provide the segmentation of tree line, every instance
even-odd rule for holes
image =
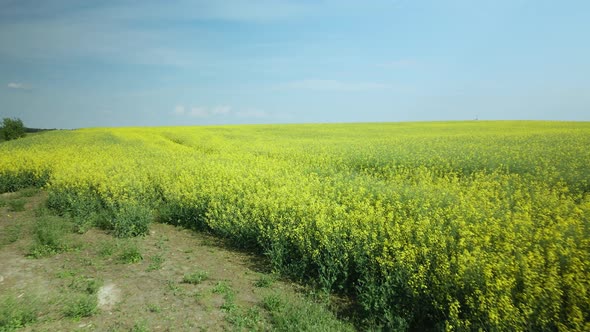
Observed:
[[[0,123],[0,141],[7,141],[25,137],[27,133],[35,133],[44,131],[53,130],[55,129],[28,128],[24,125],[23,121],[19,118],[4,118]]]
[[[4,118],[0,127],[0,132],[2,138],[7,141],[20,138],[26,135],[26,129],[21,119],[17,118]]]

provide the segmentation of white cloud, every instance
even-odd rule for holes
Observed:
[[[211,111],[211,114],[216,115],[229,115],[231,112],[231,107],[229,106],[216,106],[218,107],[214,107]]]
[[[223,105],[221,106],[208,107],[200,106],[186,107],[183,105],[177,105],[173,112],[175,115],[184,116],[203,118],[218,117],[226,117],[232,114],[232,110],[230,106]]]
[[[11,82],[7,84],[7,87],[13,89],[29,90],[31,88],[27,85],[22,83]]]
[[[203,118],[208,117],[213,114],[209,111],[209,110],[203,107],[193,107],[187,114],[190,116],[195,117],[199,117]]]
[[[231,106],[223,105],[211,107],[195,106],[188,108],[183,105],[177,105],[173,111],[174,115],[200,118],[219,119],[242,118],[258,118],[256,119],[273,117],[273,114],[268,112],[256,109],[246,109],[234,110]]]
[[[382,90],[391,88],[391,85],[374,82],[349,82],[336,80],[314,79],[309,79],[305,80],[295,81],[290,82],[285,85],[288,88],[321,91],[346,91],[350,92],[357,91]]]

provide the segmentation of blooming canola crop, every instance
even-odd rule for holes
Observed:
[[[52,132],[0,144],[0,191],[9,191],[32,185],[45,187],[49,193],[48,204],[62,214],[92,219],[122,236],[145,234],[147,220],[155,219],[196,229],[206,229],[231,240],[237,245],[267,254],[275,269],[295,278],[315,280],[321,288],[353,294],[369,325],[390,329],[485,330],[590,330],[590,123],[505,121],[499,122],[458,122],[312,125],[279,125],[86,129]]]

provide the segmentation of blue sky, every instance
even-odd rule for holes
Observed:
[[[20,117],[30,127],[58,128],[259,123],[360,122],[492,119],[537,119],[590,121],[590,1],[503,0],[393,1],[301,0],[145,1],[0,0],[0,117]]]

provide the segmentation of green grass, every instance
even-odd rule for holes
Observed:
[[[164,250],[166,247],[165,242],[169,242],[170,241],[169,238],[161,236],[158,238],[158,242],[156,243],[156,247],[161,250]]]
[[[41,205],[36,206],[33,211],[34,212],[34,216],[37,218],[48,215],[54,215],[56,214],[52,213],[45,204],[41,204]]]
[[[233,291],[231,285],[227,282],[229,281],[218,281],[214,287],[212,288],[212,292],[216,294],[231,294]]]
[[[142,255],[138,245],[135,241],[130,241],[123,246],[122,251],[119,256],[119,261],[123,263],[129,264],[141,262],[143,259],[143,255]]]
[[[63,308],[63,312],[64,316],[70,318],[79,319],[85,317],[89,317],[95,314],[98,310],[98,303],[96,295],[83,294],[73,295],[69,295],[69,297],[65,303]]]
[[[226,321],[232,324],[232,330],[237,331],[266,331],[271,330],[267,322],[264,318],[259,307],[251,307],[247,309],[242,308],[237,306],[233,306],[231,310],[226,311]]]
[[[162,265],[165,260],[164,256],[161,254],[155,254],[148,259],[150,259],[150,263],[147,269],[148,273],[150,271],[160,270],[162,267]]]
[[[276,280],[276,277],[269,275],[263,275],[258,279],[254,282],[254,284],[255,286],[261,288],[268,288],[272,286]]]
[[[20,212],[25,211],[25,208],[26,200],[22,199],[16,199],[8,201],[7,206],[8,204],[8,211],[13,212]]]
[[[194,285],[199,284],[204,281],[208,279],[208,273],[205,271],[200,271],[200,270],[189,274],[185,274],[182,281],[183,283],[192,284]]]
[[[23,229],[24,227],[22,223],[14,223],[7,225],[4,230],[0,235],[0,246],[5,245],[7,245],[15,242],[19,240],[23,235],[24,230]]]
[[[148,311],[152,313],[158,313],[162,312],[162,307],[161,309],[160,305],[153,303],[148,303],[147,306]]]
[[[79,234],[83,234],[87,232],[88,230],[94,226],[95,226],[95,222],[91,216],[76,216],[73,218],[74,226],[74,231]]]
[[[61,217],[44,215],[36,219],[33,229],[33,234],[34,242],[29,251],[29,256],[36,258],[44,257],[69,250],[73,247],[71,240],[69,236],[72,232],[72,226],[70,222]]]
[[[150,330],[146,322],[139,320],[141,321],[136,321],[130,331],[131,332],[149,332]]]
[[[35,188],[27,188],[20,190],[18,193],[18,197],[25,198],[25,197],[28,198],[32,197],[38,194],[40,190],[41,189]]]
[[[112,256],[116,250],[116,246],[114,242],[112,241],[102,241],[98,246],[98,255],[103,258],[107,258]]]
[[[64,279],[66,278],[73,277],[80,273],[79,271],[71,269],[65,269],[56,273],[56,277],[60,279]]]
[[[102,283],[100,280],[83,276],[76,276],[70,281],[69,288],[74,291],[90,295],[96,294],[102,285]]]
[[[38,312],[42,309],[42,306],[38,300],[28,296],[18,297],[11,295],[0,295],[0,331],[4,332],[11,331],[27,326],[37,321]]]
[[[312,332],[319,331],[355,331],[354,327],[350,324],[339,320],[333,314],[322,305],[314,302],[309,299],[294,297],[289,297],[274,293],[265,297],[263,301],[263,306],[269,313],[272,326],[274,331],[308,331]]]
[[[178,285],[178,283],[172,280],[168,280],[166,283],[167,289],[172,292],[173,295],[176,296],[182,295],[184,293],[182,288]]]

